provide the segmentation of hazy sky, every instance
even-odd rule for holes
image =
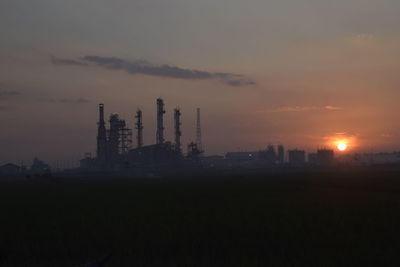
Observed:
[[[68,0],[1,0],[0,6],[0,120],[2,125],[0,133],[0,162],[32,159],[33,155],[48,160],[79,158],[86,151],[95,152],[97,105],[103,101],[107,113],[118,112],[132,127],[136,110],[139,106],[144,112],[145,144],[155,142],[155,99],[162,96],[166,104],[167,139],[172,140],[172,109],[178,105],[182,111],[184,144],[195,138],[195,108],[200,107],[202,111],[203,141],[207,154],[222,154],[227,151],[262,149],[269,144],[283,143],[286,147],[313,150],[337,136],[351,138],[353,151],[400,150],[400,122],[398,118],[400,94],[400,1],[396,0],[211,0]]]

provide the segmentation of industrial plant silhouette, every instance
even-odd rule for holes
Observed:
[[[166,112],[163,99],[159,98],[156,101],[156,128],[154,144],[145,145],[143,141],[143,132],[144,126],[142,110],[138,109],[135,115],[134,132],[118,114],[110,114],[108,121],[106,123],[105,106],[102,102],[98,107],[98,115],[96,145],[96,152],[94,158],[90,152],[84,153],[84,157],[79,160],[79,167],[52,170],[49,165],[36,158],[30,167],[9,163],[0,166],[0,176],[48,176],[53,172],[73,174],[98,175],[122,175],[135,176],[189,174],[209,174],[213,172],[246,172],[285,171],[295,169],[299,170],[328,169],[339,166],[358,167],[369,167],[377,165],[391,168],[400,166],[400,152],[384,153],[349,153],[337,156],[332,149],[322,147],[312,154],[298,148],[286,150],[283,144],[269,145],[264,149],[253,151],[244,151],[226,152],[225,156],[217,155],[206,155],[202,142],[202,136],[200,108],[196,108],[196,132],[195,141],[189,142],[186,146],[186,151],[182,148],[181,111],[178,107],[173,109],[174,128],[173,142],[165,140],[164,116]]]
[[[363,166],[371,164],[371,161],[366,161],[371,155],[364,155],[364,161],[359,154],[345,157],[335,157],[334,150],[327,148],[320,148],[314,153],[307,154],[304,150],[294,149],[285,150],[284,144],[268,145],[266,149],[255,151],[245,151],[227,152],[225,156],[211,155],[206,155],[203,150],[202,139],[200,107],[196,109],[196,140],[187,144],[187,152],[183,152],[181,138],[182,134],[181,125],[181,111],[178,107],[173,110],[174,126],[174,135],[173,142],[165,140],[164,116],[166,112],[163,99],[157,98],[156,103],[157,116],[156,121],[155,144],[143,145],[143,132],[144,126],[142,110],[138,109],[135,115],[135,134],[127,127],[127,123],[116,114],[110,114],[108,129],[105,117],[105,104],[99,104],[99,115],[97,135],[97,145],[96,156],[92,158],[90,153],[86,153],[85,157],[80,162],[80,167],[74,170],[79,173],[92,174],[106,173],[115,174],[115,173],[140,176],[144,175],[185,174],[218,172],[225,171],[283,171],[294,168],[301,169],[330,168],[340,165]],[[372,155],[374,158],[379,155]]]
[[[146,145],[143,144],[143,131],[144,127],[143,123],[142,112],[139,108],[136,113],[135,118],[136,141],[135,148],[132,148],[133,140],[132,133],[132,129],[128,128],[126,122],[116,114],[111,114],[109,120],[109,128],[106,127],[105,114],[105,108],[104,104],[99,104],[99,116],[97,136],[97,149],[95,158],[91,158],[88,153],[85,158],[80,161],[80,171],[91,172],[96,172],[107,171],[116,172],[121,171],[135,173],[142,173],[153,170],[154,171],[166,172],[174,170],[178,166],[183,169],[188,167],[195,168],[199,166],[199,159],[203,152],[201,149],[200,108],[197,109],[197,135],[196,142],[192,142],[187,145],[188,151],[185,157],[182,151],[181,138],[181,122],[180,120],[181,112],[179,108],[174,108],[174,143],[165,140],[164,127],[164,114],[166,113],[163,100],[159,97],[156,101],[157,107],[157,117],[156,140],[156,144]]]

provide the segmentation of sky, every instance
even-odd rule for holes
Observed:
[[[180,107],[182,114],[183,144],[194,140],[196,107],[201,107],[203,143],[207,155],[223,154],[229,151],[247,151],[263,149],[270,144],[284,144],[286,148],[297,148],[312,151],[320,147],[329,147],[333,140],[340,138],[351,140],[349,151],[355,152],[388,151],[400,150],[400,122],[397,115],[400,111],[400,77],[398,73],[400,66],[400,0],[250,0],[246,1],[232,0],[69,0],[1,0],[0,5],[0,121],[2,125],[0,133],[0,162],[31,160],[35,156],[48,161],[79,159],[85,151],[95,153],[98,104],[104,102],[106,114],[117,113],[133,128],[135,110],[143,109],[145,145],[155,143],[156,98],[162,97],[166,105],[166,138],[173,140],[173,108]]]

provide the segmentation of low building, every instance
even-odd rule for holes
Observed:
[[[329,149],[319,149],[317,152],[316,164],[320,166],[328,166],[333,165],[334,161],[334,151]]]
[[[8,163],[1,166],[0,167],[0,175],[6,176],[4,175],[10,175],[15,176],[13,175],[18,175],[22,174],[23,170],[24,170],[22,167],[12,163]]]
[[[295,149],[293,150],[289,150],[288,152],[289,164],[293,166],[301,166],[305,164],[306,160],[306,154],[304,150],[301,150]]]
[[[259,155],[259,152],[228,152],[225,157],[227,160],[238,161],[246,161],[258,159]]]
[[[277,155],[274,146],[270,145],[269,145],[266,150],[259,151],[259,158],[267,163],[271,164],[275,164],[277,161]]]
[[[311,165],[317,165],[317,153],[309,153],[308,156],[308,163]]]

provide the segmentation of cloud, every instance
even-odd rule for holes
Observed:
[[[357,34],[355,37],[355,38],[363,40],[371,40],[375,38],[376,37],[372,34],[364,33],[360,34]]]
[[[334,111],[338,110],[342,110],[342,107],[328,105],[324,107],[326,108],[324,109]]]
[[[383,133],[382,132],[381,137],[386,138],[390,138],[394,136],[392,133]]]
[[[318,110],[323,111],[323,110],[330,111],[335,111],[343,109],[340,107],[328,105],[323,107],[317,106],[284,106],[272,109],[265,111],[268,113],[274,113],[293,112],[297,112],[316,111]]]
[[[52,103],[70,104],[83,104],[90,103],[90,100],[89,100],[85,98],[72,99],[64,98],[61,98],[57,99],[48,99],[44,101]]]
[[[78,61],[79,60],[66,59],[58,58],[54,56],[51,56],[51,60],[52,64],[57,65],[70,65],[83,66],[87,66],[88,64],[84,62]]]
[[[90,103],[90,100],[89,100],[85,98],[78,98],[76,101],[76,103],[85,104],[86,103]]]
[[[301,112],[315,110],[319,109],[318,107],[312,106],[284,106],[273,109],[267,111],[270,113],[274,113],[289,112]]]
[[[95,65],[112,70],[121,70],[133,75],[138,74],[168,78],[191,80],[217,79],[230,86],[242,86],[255,85],[255,82],[249,78],[240,74],[217,72],[212,72],[181,68],[176,66],[165,64],[153,64],[145,60],[136,60],[130,61],[114,57],[88,56],[84,56],[78,60],[62,59],[51,56],[52,63],[56,65],[67,65],[84,66]]]
[[[12,90],[4,90],[0,88],[0,97],[7,97],[20,95],[20,92]]]

